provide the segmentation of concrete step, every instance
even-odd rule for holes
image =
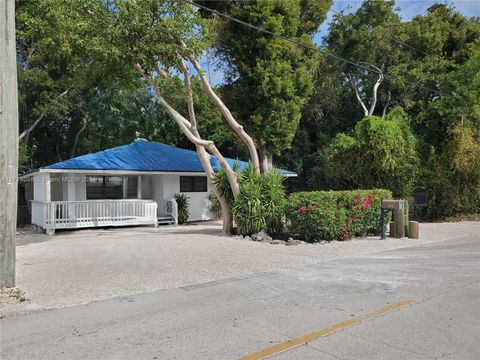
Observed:
[[[160,215],[162,216],[157,216],[157,223],[160,225],[171,225],[175,224],[175,222],[172,216],[168,215]]]

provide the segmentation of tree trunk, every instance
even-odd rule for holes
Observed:
[[[272,154],[268,153],[268,151],[261,149],[260,152],[260,159],[261,173],[264,174],[266,173],[273,168],[273,158]]]
[[[82,119],[83,121],[83,123],[81,127],[77,133],[76,134],[72,148],[71,153],[71,158],[74,158],[76,150],[80,136],[86,128],[88,123],[88,117],[86,116]]]
[[[392,92],[388,91],[388,97],[386,102],[383,108],[382,114],[382,118],[385,118],[387,111],[388,108],[390,104],[391,97],[391,93]]]
[[[18,143],[18,113],[16,55],[15,22],[15,2],[11,0],[0,0],[0,123],[0,287],[15,287],[15,269],[16,253],[15,244],[17,207]]]
[[[188,68],[182,62],[182,68],[184,76],[184,81],[186,90],[187,104],[190,122],[190,127],[193,134],[201,140],[201,136],[198,131],[195,111],[194,106],[190,75]],[[233,226],[233,219],[230,206],[221,192],[213,185],[213,193],[217,198],[221,206],[222,217],[223,221],[223,231],[227,234],[231,233]],[[197,154],[204,170],[208,178],[213,181],[216,175],[210,162],[210,157],[205,148],[200,145],[196,145]]]
[[[172,117],[178,125],[189,141],[196,145],[201,146],[210,151],[216,158],[227,175],[234,197],[237,197],[239,193],[239,187],[236,173],[232,170],[230,166],[218,149],[216,147],[213,141],[209,140],[204,140],[195,134],[192,130],[191,123],[170,105],[163,97],[159,87],[151,76],[145,72],[139,63],[135,63],[134,66],[140,74],[146,78],[150,85],[154,88],[159,102],[163,107]]]
[[[210,98],[220,111],[229,125],[246,146],[250,154],[250,158],[257,173],[260,173],[260,163],[255,143],[253,139],[235,119],[228,108],[212,88],[200,64],[196,59],[189,57],[189,61],[192,63],[199,75],[205,90]]]
[[[30,133],[38,126],[41,121],[45,116],[45,113],[42,113],[33,123],[29,128],[24,130],[19,136],[19,140],[20,140],[24,139],[26,143],[28,142],[28,138]],[[60,98],[66,96],[70,90],[71,89],[68,89],[61,93],[62,94],[57,95],[57,98]]]
[[[232,233],[233,225],[233,216],[230,209],[228,207],[224,209],[222,205],[222,214],[223,226],[223,230],[226,234],[230,234]]]
[[[383,71],[382,73],[381,69],[372,64],[371,67],[378,71],[378,78],[372,90],[372,97],[370,107],[368,114],[369,116],[373,115],[376,106],[378,94],[378,89],[384,78]]]

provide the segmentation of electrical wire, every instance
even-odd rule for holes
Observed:
[[[364,70],[382,75],[386,78],[403,81],[404,80],[394,76],[383,72],[357,62],[346,59],[329,51],[324,50],[317,47],[305,44],[299,41],[280,34],[275,33],[258,26],[252,24],[233,17],[203,5],[195,3],[190,0],[178,0],[187,3],[199,8],[237,23],[241,25],[272,36],[292,43],[305,49],[316,52]],[[429,91],[438,95],[447,96],[452,96],[447,94],[446,94],[441,91],[427,87],[417,83],[415,84],[408,84],[406,85]]]

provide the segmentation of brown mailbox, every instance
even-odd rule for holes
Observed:
[[[405,207],[405,201],[403,200],[382,200],[381,207],[383,209],[389,210],[393,210],[404,209]]]

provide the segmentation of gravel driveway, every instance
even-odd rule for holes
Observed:
[[[480,222],[469,222],[434,224],[420,224],[421,240],[391,239],[384,241],[376,239],[363,239],[323,244],[305,244],[290,246],[260,243],[222,235],[218,221],[200,224],[175,227],[99,229],[64,232],[51,236],[20,232],[17,241],[17,286],[24,291],[29,300],[18,305],[3,308],[3,316],[40,309],[71,306],[114,297],[197,284],[277,269],[292,268],[333,259],[367,254],[395,248],[413,246],[429,242],[459,237],[463,235],[480,233]]]

